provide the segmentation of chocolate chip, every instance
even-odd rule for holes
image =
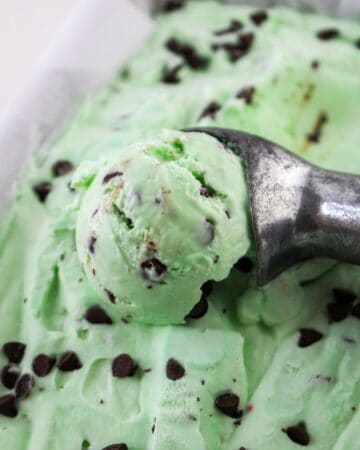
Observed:
[[[355,41],[355,45],[359,50],[360,48],[360,37],[359,39]]]
[[[243,28],[243,23],[238,20],[234,19],[233,21],[232,19],[228,27],[215,31],[214,30],[214,34],[217,36],[220,36],[231,33],[236,32]]]
[[[245,103],[248,104],[252,104],[254,95],[255,93],[255,87],[253,86],[243,87],[240,91],[237,92],[236,97],[239,98],[244,99]]]
[[[199,319],[202,317],[207,313],[208,309],[208,302],[205,296],[203,295],[202,294],[200,301],[194,305],[190,312],[185,316],[186,321],[187,320],[192,319]]]
[[[21,362],[25,353],[26,345],[20,342],[12,341],[13,342],[8,342],[3,345],[3,351],[9,362],[12,363],[17,364]]]
[[[333,28],[328,28],[330,29],[324,29],[317,32],[317,35],[318,39],[328,41],[326,40],[331,40],[336,38],[339,36],[339,32],[337,29]]]
[[[74,168],[73,164],[69,161],[65,160],[60,160],[56,162],[55,162],[52,167],[52,172],[55,177],[62,176],[67,174],[73,170]]]
[[[208,281],[204,283],[201,287],[201,289],[202,293],[206,296],[208,296],[212,293],[213,289],[213,280],[208,280]]]
[[[206,218],[205,223],[206,236],[204,244],[206,245],[210,245],[213,241],[215,237],[216,231],[214,223],[209,219],[207,219]]]
[[[313,70],[317,70],[319,68],[320,64],[321,63],[317,60],[313,60],[311,63],[311,67]]]
[[[211,101],[203,110],[200,115],[198,119],[199,120],[206,117],[209,117],[214,120],[216,116],[216,113],[221,109],[221,105],[215,101]]]
[[[243,273],[249,273],[253,270],[254,266],[254,265],[253,261],[249,258],[245,256],[243,257],[242,257],[235,263],[233,267]]]
[[[89,307],[84,316],[87,321],[92,324],[106,324],[111,325],[113,322],[104,309],[97,305],[96,305]]]
[[[166,367],[166,375],[168,379],[175,381],[180,379],[184,377],[185,375],[185,370],[183,366],[176,360],[174,358],[170,358],[167,362]]]
[[[123,172],[117,171],[113,171],[115,172],[111,172],[105,175],[103,179],[103,184],[105,184],[109,182],[112,179],[116,177],[124,175],[123,174]]]
[[[140,264],[141,273],[144,279],[154,282],[158,282],[162,280],[167,270],[167,266],[160,261],[156,258],[151,258],[144,261]]]
[[[207,187],[203,186],[201,186],[200,191],[200,195],[208,198],[211,197],[211,193],[209,189]]]
[[[90,236],[89,241],[88,248],[90,252],[90,253],[94,254],[95,252],[95,246],[97,239],[94,235]]]
[[[298,346],[302,348],[308,347],[309,346],[317,342],[323,338],[323,334],[320,332],[314,329],[308,328],[300,328],[299,333],[300,331],[300,336],[298,340]]]
[[[308,432],[307,431],[306,426],[304,422],[300,422],[299,424],[292,426],[282,430],[286,433],[290,440],[299,445],[304,446],[308,446],[310,442],[310,437]]]
[[[19,379],[16,384],[15,391],[16,398],[20,400],[23,400],[29,397],[35,385],[35,381],[33,376],[29,374],[23,374]]]
[[[161,81],[166,84],[176,84],[180,83],[179,72],[180,70],[183,66],[183,64],[179,64],[172,68],[165,67],[162,74]]]
[[[357,303],[356,303],[352,310],[352,315],[357,318],[360,319],[360,302],[359,302]]]
[[[38,354],[34,359],[32,365],[33,370],[35,374],[39,377],[44,377],[48,375],[52,370],[56,362],[56,359],[45,354]]]
[[[333,293],[334,301],[337,303],[344,303],[346,304],[353,303],[357,297],[356,293],[347,289],[335,288],[333,289]]]
[[[165,46],[168,50],[177,55],[181,56],[189,67],[194,70],[201,70],[207,67],[209,62],[208,58],[204,56],[199,54],[196,49],[192,45],[185,43],[180,42],[177,38],[171,38],[166,41]]]
[[[243,446],[242,446],[238,449],[241,450],[248,450]]]
[[[137,369],[137,366],[132,357],[128,354],[121,354],[113,359],[112,366],[112,375],[117,378],[130,377],[134,375]]]
[[[76,353],[72,351],[68,351],[64,353],[63,353],[59,359],[56,365],[57,368],[61,371],[65,372],[69,372],[78,370],[82,368],[82,363]]]
[[[268,13],[264,10],[260,10],[253,12],[250,16],[250,18],[252,21],[256,26],[260,26],[262,23],[268,19]]]
[[[237,41],[233,43],[231,42],[229,43],[213,44],[211,48],[215,51],[222,49],[226,51],[231,62],[235,62],[239,59],[245,56],[250,50],[252,46],[255,37],[254,33],[244,33],[239,35]]]
[[[20,374],[19,370],[16,366],[12,364],[8,364],[3,367],[1,371],[1,375],[0,376],[1,382],[5,388],[9,389],[13,389],[15,386]]]
[[[8,394],[6,395],[0,396],[0,415],[6,416],[7,417],[12,418],[16,417],[18,413],[16,403],[16,399],[14,395],[12,394]]]
[[[320,112],[315,122],[313,129],[307,136],[307,140],[310,142],[314,143],[318,143],[320,140],[322,133],[323,128],[326,123],[328,120],[327,114],[323,112]]]
[[[330,323],[331,322],[339,322],[345,320],[350,314],[352,309],[352,305],[351,304],[341,303],[329,303],[327,306],[327,310]]]
[[[162,9],[163,11],[168,13],[173,11],[178,10],[184,7],[185,5],[185,0],[167,0],[163,6]]]
[[[215,407],[221,412],[225,415],[234,418],[240,418],[242,415],[242,410],[239,410],[240,401],[240,397],[233,393],[226,393],[218,396],[215,400]]]
[[[104,287],[104,291],[106,294],[111,303],[115,304],[116,302],[116,298],[114,294],[109,290],[105,288]],[[95,276],[95,273],[94,274]]]
[[[44,203],[49,193],[51,192],[52,188],[52,184],[49,182],[41,182],[36,184],[35,184],[32,189],[35,194],[40,202]]]
[[[119,443],[121,444],[112,444],[102,449],[103,450],[128,450],[128,446],[124,443]]]

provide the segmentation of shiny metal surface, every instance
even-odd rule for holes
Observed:
[[[218,139],[234,152],[242,157],[245,165],[249,192],[252,225],[257,249],[258,275],[259,286],[266,284],[286,269],[301,261],[314,257],[327,257],[360,265],[360,176],[330,171],[312,165],[278,145],[256,136],[229,129],[198,127],[186,129],[187,132],[204,132]]]

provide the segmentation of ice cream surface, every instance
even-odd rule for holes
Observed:
[[[88,189],[81,206],[77,221],[77,247],[80,259],[89,279],[94,279],[99,290],[107,300],[118,305],[125,317],[153,324],[167,324],[183,322],[194,306],[201,301],[203,285],[210,280],[219,281],[227,277],[234,263],[248,251],[249,245],[247,218],[246,183],[241,160],[215,139],[200,133],[163,132],[161,136],[122,150],[120,141],[116,162],[109,163],[98,173]],[[75,178],[81,189],[83,180],[81,167]],[[84,178],[88,180],[88,169]]]
[[[234,221],[244,222],[247,212],[246,198],[232,197],[232,173],[240,170],[237,161],[230,169],[217,152],[217,144],[203,136],[186,137],[175,131],[191,125],[213,125],[245,130],[275,141],[310,161],[331,169],[359,173],[360,23],[302,14],[286,9],[257,10],[252,7],[225,6],[212,2],[191,2],[181,8],[181,2],[170,1],[165,14],[159,15],[154,35],[105,90],[81,104],[71,124],[34,154],[0,234],[0,368],[0,449],[23,450],[141,450],[145,449],[168,450],[294,450],[304,447],[314,450],[359,450],[360,346],[360,268],[327,260],[310,261],[290,270],[264,288],[256,287],[252,248],[239,260],[224,281],[204,283],[201,277],[184,288],[174,274],[174,284],[203,296],[184,324],[165,326],[138,324],[119,304],[120,291],[104,297],[103,289],[119,289],[117,266],[132,267],[123,251],[136,245],[136,221],[154,226],[159,222],[179,236],[191,229],[183,255],[198,255],[205,260],[217,254],[217,241],[233,223],[219,213],[225,204],[232,208]],[[153,261],[143,266],[147,280],[137,275],[143,256],[135,251],[134,273],[129,276],[126,296],[140,289],[146,280],[161,288],[162,266]],[[140,203],[163,187],[171,184],[174,212],[182,218],[174,223],[166,213],[162,223],[154,204],[143,203],[143,216]],[[199,251],[203,228],[193,227],[195,217],[208,218],[218,222],[213,242]],[[208,187],[203,177],[190,179],[189,167],[196,153],[206,174],[220,161]],[[145,254],[171,268],[174,260],[166,255],[177,247],[159,247],[158,255]],[[220,254],[228,263],[203,277],[226,277],[225,266],[235,260],[232,249]],[[197,194],[202,185],[228,195],[227,199]],[[120,209],[113,217],[105,207],[108,198]],[[105,208],[86,220],[89,208],[99,203]],[[106,258],[102,253],[117,238],[116,246]],[[242,235],[245,253],[252,236]],[[183,144],[188,162],[177,155]],[[167,243],[170,237],[165,235],[153,240]],[[163,163],[161,154],[177,156]],[[131,160],[127,168],[122,165],[126,154]],[[182,169],[179,185],[172,179]],[[176,198],[181,198],[183,210],[179,212]],[[184,297],[184,309],[194,301]],[[206,141],[206,161],[201,152]],[[150,184],[143,184],[157,171]],[[94,267],[96,277],[87,271]]]

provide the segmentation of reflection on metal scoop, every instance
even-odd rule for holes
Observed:
[[[242,158],[245,165],[248,184],[252,225],[257,251],[258,273],[258,284],[263,286],[282,272],[297,263],[312,257],[326,257],[360,265],[360,176],[346,174],[327,170],[314,166],[278,145],[257,136],[229,129],[200,127],[183,130],[187,132],[203,132],[216,138]]]

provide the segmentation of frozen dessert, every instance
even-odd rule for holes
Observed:
[[[215,139],[200,133],[163,132],[160,137],[122,149],[120,132],[116,161],[105,163],[89,187],[88,179],[89,169],[85,164],[85,178],[80,167],[74,185],[87,190],[81,205],[77,220],[77,247],[81,263],[89,279],[94,279],[98,289],[105,299],[117,305],[124,316],[152,324],[182,323],[196,304],[204,301],[201,288],[209,280],[219,281],[227,277],[232,267],[241,256],[245,255],[249,247],[247,216],[247,189],[241,160]]]
[[[155,32],[140,52],[121,69],[117,77],[106,88],[80,105],[73,120],[52,139],[34,152],[0,234],[0,449],[23,450],[194,450],[294,450],[304,447],[314,450],[359,450],[360,348],[360,268],[330,260],[312,260],[291,269],[263,288],[256,287],[255,251],[248,220],[246,188],[241,161],[208,136],[175,131],[194,125],[214,125],[244,130],[271,139],[312,162],[334,170],[360,173],[359,141],[360,59],[360,24],[278,8],[264,10],[206,2],[169,1],[157,20]]]

